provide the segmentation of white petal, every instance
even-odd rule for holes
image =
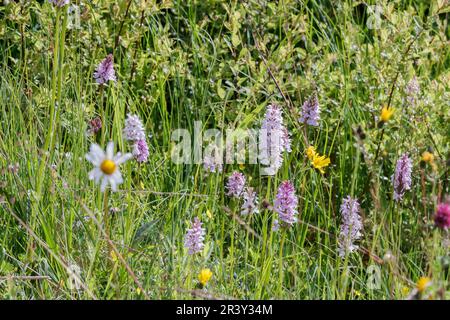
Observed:
[[[95,168],[91,170],[88,174],[89,181],[90,180],[94,180],[96,175],[96,172],[97,168]]]
[[[120,171],[118,170],[117,170],[109,177],[114,180],[117,185],[121,184],[122,182],[123,184],[123,179]]]
[[[107,144],[106,153],[106,158],[112,160],[114,156],[114,141],[113,143],[112,141]]]
[[[97,166],[99,166],[102,161],[104,160],[105,156],[104,151],[96,144],[91,144],[90,148],[90,152],[85,155],[85,158],[92,163]]]
[[[108,180],[109,180],[107,176],[103,176],[103,178],[101,184],[101,192],[104,192],[108,184]]]
[[[85,158],[90,162],[96,166],[100,166],[100,165],[103,160],[104,159],[100,157],[96,154],[89,153],[87,154],[86,154]]]
[[[127,161],[133,157],[131,153],[127,153],[123,155],[116,155],[114,162],[117,164],[115,165],[119,165]]]
[[[99,157],[104,158],[105,154],[102,148],[97,144],[93,143],[90,147],[90,153]]]
[[[117,191],[117,185],[115,180],[111,175],[108,179],[111,186],[112,191],[115,192]]]
[[[89,178],[90,180],[94,180],[97,184],[98,183],[100,179],[103,175],[102,171],[97,167],[93,169],[89,172]]]

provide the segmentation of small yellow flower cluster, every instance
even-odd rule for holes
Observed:
[[[306,151],[307,156],[311,162],[314,168],[318,169],[323,175],[326,172],[322,169],[326,167],[330,164],[330,158],[329,158],[324,155],[320,156],[316,151],[315,147],[311,146],[309,146]]]
[[[402,296],[407,297],[410,291],[410,290],[407,286],[403,286],[401,289],[401,292]]]

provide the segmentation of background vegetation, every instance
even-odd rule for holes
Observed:
[[[414,291],[416,281],[425,275],[433,280],[427,292],[431,298],[449,298],[449,233],[433,227],[434,207],[448,195],[450,49],[449,8],[447,1],[341,1],[299,0],[269,1],[169,0],[71,1],[71,5],[59,10],[46,1],[4,1],[0,8],[0,297],[6,299],[120,299],[218,297],[261,299],[404,299]],[[202,121],[205,128],[258,128],[268,103],[281,104],[292,139],[292,152],[286,156],[283,166],[275,177],[260,176],[258,165],[225,165],[222,173],[208,174],[201,165],[177,165],[171,162],[171,132],[178,127],[193,131],[194,121]],[[141,165],[129,160],[123,167],[124,182],[119,192],[104,195],[87,177],[92,166],[84,158],[92,141],[104,146],[110,137],[121,151],[130,151],[121,134],[127,112],[138,114],[146,126],[150,151],[149,161]],[[287,231],[272,233],[273,212],[262,207],[258,215],[239,217],[240,203],[224,195],[224,182],[233,169],[245,173],[261,199],[272,203],[279,183],[287,178],[294,183],[299,199],[299,223]],[[336,235],[341,223],[339,208],[342,198],[350,194],[360,200],[364,226],[361,250],[343,259],[338,256]],[[393,202],[391,178],[398,157],[407,151],[413,161],[413,185],[402,203]],[[204,252],[191,257],[183,246],[184,235],[193,217],[200,217],[207,232]],[[304,127],[297,121],[302,104],[313,92],[317,92],[322,113],[320,127]],[[100,60],[112,52],[118,81],[102,88],[91,77]],[[309,164],[304,153],[309,143],[332,160],[323,176]],[[407,86],[415,76],[421,88],[413,107],[410,103]],[[199,289],[197,276],[202,268],[210,268],[214,274],[205,288]],[[397,110],[389,122],[379,127],[380,111],[385,104]],[[94,136],[87,133],[89,121],[98,116],[103,120],[102,132]],[[370,28],[374,21],[368,7],[376,2],[382,10],[379,28]],[[106,207],[110,215],[110,244],[99,221]],[[436,157],[432,165],[421,162],[421,154],[428,149]],[[367,286],[376,269],[381,277],[373,290]]]

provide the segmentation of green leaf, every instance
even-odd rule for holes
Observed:
[[[241,41],[239,37],[236,33],[233,33],[231,37],[231,40],[234,47],[237,47],[241,42]]]
[[[217,87],[217,92],[218,96],[222,99],[224,99],[226,95],[226,91],[222,88],[221,81],[222,80],[218,80],[216,87]]]

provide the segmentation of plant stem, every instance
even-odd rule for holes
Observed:
[[[110,231],[109,218],[108,199],[109,191],[108,189],[104,191],[103,206],[103,219],[105,227],[105,231],[109,239],[110,237]]]
[[[283,254],[284,244],[286,236],[286,230],[283,230],[282,235],[282,237],[280,245],[279,264],[279,284],[278,282],[279,288],[279,293],[280,297],[282,295],[283,279],[284,272],[283,267]]]

